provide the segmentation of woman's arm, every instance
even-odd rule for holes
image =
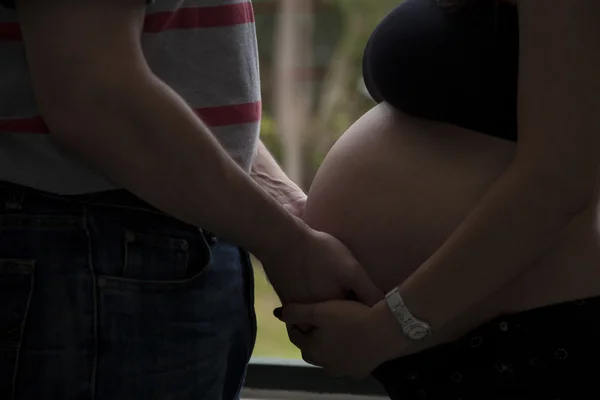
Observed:
[[[418,317],[431,324],[435,335],[430,343],[405,340],[401,328],[384,301],[371,308],[352,301],[335,301],[313,304],[287,304],[277,314],[287,324],[310,324],[319,328],[309,335],[303,335],[297,331],[290,332],[290,338],[301,350],[306,361],[322,366],[331,374],[364,377],[384,361],[409,354],[436,343],[435,333],[463,315],[520,274],[549,248],[575,217],[596,202],[596,186],[600,156],[600,0],[519,0],[520,29],[519,140],[515,160],[472,212],[437,252],[400,286],[402,296],[409,309]]]
[[[520,20],[519,139],[515,161],[489,191],[476,208],[438,251],[401,285],[401,293],[409,309],[417,316],[430,323],[435,332],[492,294],[518,275],[549,248],[575,216],[591,205],[594,200],[600,155],[600,5],[597,0],[519,0]],[[383,303],[378,306],[382,329],[390,324],[391,315]]]

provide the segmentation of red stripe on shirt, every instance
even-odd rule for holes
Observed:
[[[196,113],[204,123],[211,127],[242,124],[256,122],[260,121],[261,117],[261,101],[251,103],[229,106],[212,107],[196,109]]]
[[[183,8],[170,12],[160,12],[147,15],[143,31],[146,33],[152,33],[163,32],[167,30],[221,27],[224,27],[254,22],[254,14],[252,6],[250,2],[241,3],[218,6],[206,7],[193,7]]]
[[[0,118],[0,132],[17,133],[49,133],[48,128],[42,118],[38,116],[39,117],[23,118]]]
[[[215,127],[251,123],[260,121],[261,115],[261,101],[257,102],[227,106],[198,108],[194,110],[204,123],[210,127]],[[42,118],[38,116],[29,118],[0,118],[0,133],[18,133],[45,134],[49,133],[49,129]]]
[[[20,28],[18,23],[0,22],[0,42],[4,41],[7,42],[17,42],[22,40],[22,36]]]
[[[155,33],[178,29],[186,29],[220,27],[225,27],[248,23],[253,23],[255,19],[252,4],[249,2],[209,7],[203,6],[182,8],[172,11],[159,12],[146,15],[143,32],[147,33]],[[18,42],[22,40],[22,34],[18,23],[10,22],[0,22],[0,42]]]

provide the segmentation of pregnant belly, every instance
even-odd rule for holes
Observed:
[[[388,291],[403,281],[436,251],[473,209],[486,192],[513,160],[516,144],[449,125],[415,119],[399,113],[383,103],[368,112],[347,131],[327,155],[310,189],[304,219],[311,227],[333,234],[350,248],[375,283],[384,291]],[[500,290],[449,329],[439,340],[449,340],[502,312],[514,312],[553,303],[600,295],[600,235],[598,227],[598,207],[593,207],[574,220],[557,244],[514,281]]]
[[[363,265],[375,283],[387,291],[405,279],[440,246],[474,207],[487,190],[506,168],[513,157],[515,144],[453,126],[415,119],[400,113],[381,103],[365,115],[346,132],[330,151],[316,176],[309,193],[304,220],[314,228],[331,233],[347,245]]]

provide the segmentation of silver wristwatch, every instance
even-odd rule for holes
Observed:
[[[388,306],[400,325],[405,335],[412,340],[421,340],[431,335],[431,328],[429,324],[416,318],[407,308],[400,294],[398,286],[386,294],[386,301]]]

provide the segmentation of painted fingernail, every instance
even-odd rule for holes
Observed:
[[[279,307],[273,310],[273,314],[277,319],[281,320],[282,318],[282,307]]]

